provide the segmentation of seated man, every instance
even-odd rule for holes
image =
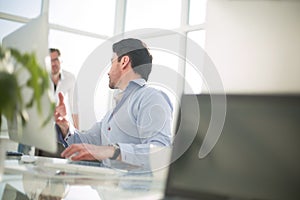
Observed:
[[[111,60],[111,68],[108,74],[109,78],[109,87],[112,89],[120,89],[122,96],[117,103],[115,108],[107,113],[101,121],[96,123],[91,129],[82,134],[73,128],[66,118],[66,110],[63,101],[63,95],[59,93],[59,104],[55,110],[55,121],[59,128],[60,139],[67,148],[60,156],[70,158],[74,161],[83,160],[98,160],[109,165],[109,160],[117,160],[134,165],[143,166],[147,165],[150,147],[151,145],[162,147],[171,145],[171,137],[172,105],[166,94],[154,88],[147,86],[146,82],[151,71],[152,67],[152,57],[144,43],[137,39],[129,39],[125,39],[113,44],[113,56]]]

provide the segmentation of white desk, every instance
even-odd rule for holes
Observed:
[[[68,162],[64,159],[60,159],[41,157],[37,157],[35,164],[25,164],[17,160],[5,160],[5,173],[2,181],[0,184],[0,200],[15,199],[19,195],[20,199],[24,197],[30,199],[73,199],[103,199],[101,200],[110,199],[158,199],[162,198],[166,179],[166,169],[154,172],[153,174],[148,173],[138,174],[126,173],[118,171],[115,173],[102,173],[101,168],[98,173],[95,171],[89,174],[81,174],[77,173],[71,174],[56,174],[57,169],[46,168],[41,166],[53,165],[55,163],[59,164]]]

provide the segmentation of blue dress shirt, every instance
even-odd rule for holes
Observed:
[[[60,141],[66,145],[66,146],[75,143],[87,143],[97,145],[102,145],[117,144],[120,146],[122,161],[131,164],[141,166],[146,166],[149,158],[150,145],[159,146],[170,146],[171,142],[171,129],[173,108],[169,98],[165,93],[152,87],[147,86],[145,79],[137,79],[130,82],[125,90],[121,99],[117,104],[115,108],[107,113],[101,121],[93,125],[92,128],[85,132],[80,133],[71,126],[70,126],[68,135],[62,141],[62,136]],[[109,160],[104,160],[103,163],[109,165]]]

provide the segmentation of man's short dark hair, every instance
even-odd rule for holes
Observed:
[[[60,49],[53,48],[49,48],[49,51],[50,53],[57,52],[59,57],[61,54],[59,50]]]
[[[147,81],[152,69],[152,56],[149,52],[147,47],[146,46],[143,42],[137,39],[131,38],[127,38],[129,39],[124,39],[118,42],[113,44],[113,52],[117,54],[119,62],[123,56],[127,55],[130,59],[132,67],[134,71],[135,72],[141,75],[141,77]]]

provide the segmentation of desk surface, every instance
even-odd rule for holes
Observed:
[[[13,199],[73,199],[102,199],[158,199],[162,198],[166,179],[167,169],[159,170],[152,173],[132,173],[116,170],[106,171],[109,173],[105,173],[105,170],[93,171],[89,173],[83,173],[76,171],[67,174],[61,173],[57,173],[59,170],[52,167],[56,164],[60,165],[68,161],[64,159],[37,157],[35,164],[26,164],[18,160],[5,160],[5,173],[0,184],[0,200]]]

